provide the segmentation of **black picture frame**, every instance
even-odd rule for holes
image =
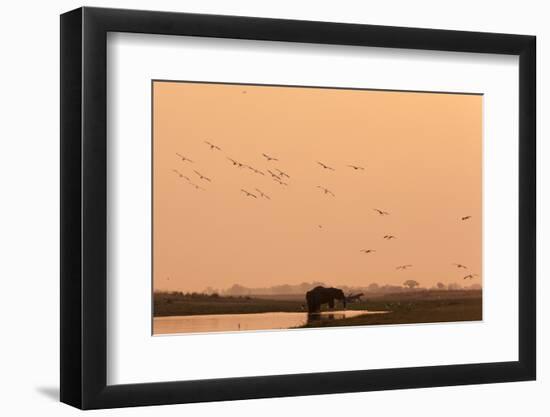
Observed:
[[[532,36],[274,19],[83,7],[61,15],[61,307],[61,401],[82,409],[90,409],[337,393],[534,380],[536,376],[536,118],[536,38]],[[107,386],[107,284],[107,178],[106,41],[108,32],[123,32],[344,45],[517,55],[519,61],[519,361],[505,362],[265,376]]]

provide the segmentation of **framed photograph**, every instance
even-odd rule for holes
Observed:
[[[93,8],[84,7],[61,15],[61,401],[83,409],[105,408],[532,380],[536,377],[535,36],[210,15]]]

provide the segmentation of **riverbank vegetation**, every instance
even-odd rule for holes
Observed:
[[[482,320],[482,290],[443,290],[414,290],[387,294],[367,293],[358,302],[348,303],[347,310],[389,311],[387,314],[364,315],[344,319],[319,322],[311,322],[303,327],[396,324]],[[169,316],[264,313],[273,312],[305,312],[304,295],[271,295],[221,296],[215,293],[154,292],[154,317]],[[326,304],[322,310],[328,310]],[[336,309],[341,308],[338,303]]]

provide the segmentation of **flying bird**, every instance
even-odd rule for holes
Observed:
[[[334,171],[334,168],[331,167],[321,162],[317,161],[317,162],[322,168]]]
[[[208,141],[205,141],[203,142],[209,146],[211,150],[221,150],[221,148],[215,145]]]
[[[405,270],[413,266],[413,265],[408,264],[406,265],[401,265],[396,267],[397,270]]]
[[[270,200],[270,197],[260,190],[261,189],[256,188],[255,189],[260,195],[260,196],[269,200]]]
[[[323,190],[324,194],[329,194],[333,196],[334,198],[335,194],[328,189],[324,187],[320,186],[317,186],[317,188],[318,188],[322,190]]]
[[[346,165],[349,167],[354,169],[355,170],[364,170],[364,167],[353,165]]]
[[[243,166],[243,164],[231,158],[227,157],[227,159],[231,161],[234,166],[238,166],[239,168]]]
[[[465,276],[464,275],[463,279],[474,279],[472,278],[479,276],[476,274],[470,274]]]
[[[464,221],[469,219],[473,216],[468,215],[468,216],[461,217],[461,220]]]
[[[285,177],[290,178],[290,176],[286,173],[279,169],[275,168],[275,169],[279,174],[281,178]]]
[[[385,235],[383,238],[387,240],[397,239],[396,238],[396,236],[392,235]]]
[[[176,152],[176,154],[183,162],[187,161],[188,162],[192,162],[190,163],[194,162],[190,159]]]
[[[184,175],[176,169],[173,169],[173,173],[174,171],[180,178],[184,178],[188,181],[190,181],[189,177],[188,177]]]
[[[247,197],[250,197],[257,198],[257,196],[243,189],[241,189],[242,192],[246,194]]]
[[[280,178],[277,177],[272,179],[281,185],[288,186],[288,183],[282,181]]]
[[[248,165],[243,165],[247,168],[257,174],[266,175],[263,172],[253,167]]]
[[[379,209],[374,208],[376,209],[372,209],[377,212],[378,212],[378,214],[382,216],[386,215],[390,215],[388,214],[390,213]]]
[[[457,263],[452,264],[454,265],[458,268],[461,269],[459,268],[467,269],[467,267],[465,265]]]
[[[359,251],[362,252],[366,254],[372,253],[377,251],[376,250],[368,249],[363,249]]]
[[[268,162],[271,161],[278,161],[278,159],[269,155],[265,153],[262,153],[262,155],[266,158]]]
[[[209,182],[211,182],[211,179],[205,176],[198,172],[199,171],[194,170],[195,173],[199,176],[201,180],[205,180]]]
[[[278,178],[277,179],[281,180],[281,177],[270,170],[268,168],[267,172],[274,178]]]

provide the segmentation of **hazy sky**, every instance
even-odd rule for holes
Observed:
[[[154,289],[159,290],[201,291],[207,287],[226,288],[235,283],[250,287],[263,287],[317,280],[334,285],[402,284],[406,279],[415,279],[427,287],[439,282],[481,283],[481,277],[465,282],[462,277],[469,273],[481,274],[482,95],[466,95],[161,82],[154,82],[153,186]],[[275,182],[267,171],[277,168],[289,174],[288,187]],[[263,176],[249,169],[233,166],[228,157],[263,171]],[[172,170],[177,169],[206,190],[196,189]],[[261,154],[266,153],[280,160],[268,162]],[[413,268],[403,271],[395,267],[411,263]],[[211,150],[204,140],[217,145],[222,150]],[[186,156],[195,162],[183,162],[175,153]],[[470,270],[459,269],[452,263],[464,263]],[[316,186],[326,187],[336,195],[326,194]],[[323,162],[335,170],[323,169],[316,161]],[[361,165],[365,170],[354,170],[346,165]],[[363,254],[360,249],[375,249],[375,253]],[[373,208],[390,212],[381,217]],[[390,242],[382,238],[387,234],[396,235]],[[247,196],[240,189],[254,193],[258,198]],[[261,198],[256,187],[272,199]],[[202,181],[194,170],[211,179]],[[473,217],[465,222],[459,218],[468,215]]]

